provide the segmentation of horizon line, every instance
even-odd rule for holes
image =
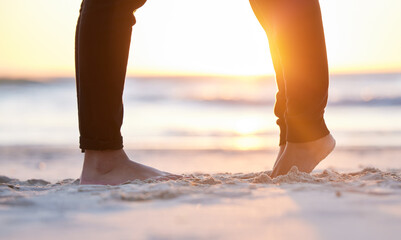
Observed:
[[[246,75],[242,75],[224,74],[211,74],[189,73],[179,73],[175,74],[171,73],[159,73],[157,74],[127,74],[125,78],[171,78],[209,78],[214,78],[221,79],[225,78],[236,79],[248,79],[257,80],[263,78],[270,78],[275,76],[275,74]],[[0,76],[0,80],[10,80],[14,81],[33,80],[39,80],[60,79],[64,79],[71,78],[75,79],[75,76],[72,74],[65,75],[61,74],[48,74],[50,75],[36,76],[29,76],[31,77],[23,76],[12,76],[8,75]],[[401,70],[392,70],[388,71],[333,71],[329,72],[329,76],[336,76],[359,75],[370,75],[393,74],[401,74]]]

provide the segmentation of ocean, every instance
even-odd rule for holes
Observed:
[[[327,124],[337,141],[337,148],[310,174],[299,172],[295,167],[286,175],[271,179],[270,174],[277,155],[278,133],[273,108],[276,89],[273,77],[255,79],[198,77],[158,78],[127,78],[124,97],[125,117],[122,131],[127,154],[133,160],[171,173],[183,175],[181,179],[168,181],[136,180],[117,186],[79,185],[83,155],[78,147],[77,105],[74,78],[35,80],[0,80],[0,239],[73,239],[77,238],[116,239],[295,239],[301,236],[306,239],[397,239],[401,219],[401,74],[374,74],[368,75],[335,75],[331,77],[329,101],[326,114]]]
[[[124,96],[125,117],[122,129],[125,147],[131,149],[183,149],[202,150],[209,149],[232,150],[259,150],[276,148],[278,141],[278,129],[273,111],[276,87],[273,77],[247,79],[243,78],[203,77],[138,77],[127,78]],[[366,74],[364,75],[332,75],[330,83],[329,100],[325,115],[328,127],[336,138],[339,147],[401,147],[401,74]],[[0,146],[41,146],[78,147],[78,127],[75,82],[74,78],[54,78],[41,81],[27,79],[19,81],[4,79],[0,81]]]

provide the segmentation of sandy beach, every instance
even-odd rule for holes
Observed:
[[[397,31],[401,22],[401,0],[367,1],[283,1],[253,0],[249,1],[127,0],[60,0],[1,0],[0,8],[0,240],[293,240],[356,240],[401,239],[401,31]],[[84,168],[83,183],[120,183],[135,176],[140,179],[172,173],[181,177],[162,181],[151,179],[130,181],[120,185],[80,185],[80,176]],[[335,150],[310,173],[301,172],[294,166],[286,175],[270,178],[285,172],[294,164],[307,171],[334,146],[334,140],[330,139],[325,124],[335,140]],[[131,160],[151,168],[129,162],[123,151],[82,153],[81,148],[87,150],[123,149]],[[281,144],[280,161],[274,166]]]
[[[401,74],[380,75],[333,76],[329,104],[326,114],[328,124],[338,144],[334,152],[309,175],[293,171],[287,176],[271,180],[268,175],[273,166],[277,152],[278,131],[272,111],[274,102],[275,84],[273,78],[259,81],[245,81],[228,79],[166,78],[127,79],[125,98],[125,118],[123,128],[125,148],[132,159],[162,170],[183,175],[181,180],[164,182],[138,181],[119,186],[78,186],[83,155],[77,146],[78,132],[76,113],[75,87],[73,79],[55,79],[47,82],[23,81],[5,81],[0,84],[0,111],[4,117],[0,118],[0,225],[0,239],[181,239],[396,239],[400,235],[401,213],[401,124],[400,96]]]
[[[274,160],[274,151],[230,151],[212,150],[206,151],[130,150],[129,155],[146,164],[183,174],[183,179],[165,182],[145,181],[136,181],[119,186],[79,186],[80,153],[74,149],[66,149],[42,147],[0,147],[1,173],[13,173],[0,178],[0,239],[83,239],[235,239],[393,239],[399,237],[401,218],[401,164],[399,160],[401,149],[397,148],[339,148],[311,174],[300,173],[295,168],[287,175],[272,180],[268,175]],[[36,179],[26,179],[27,172]],[[77,178],[61,179],[68,176],[77,176]],[[30,156],[28,165],[26,156]],[[18,149],[21,154],[14,154]]]

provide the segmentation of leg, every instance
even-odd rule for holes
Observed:
[[[275,76],[278,89],[274,108],[274,112],[278,119],[276,123],[279,127],[280,131],[279,144],[279,152],[276,159],[275,166],[283,153],[286,145],[287,139],[287,128],[285,118],[286,108],[286,93],[285,84],[282,66],[280,60],[277,40],[274,36],[274,32],[266,30],[270,29],[268,24],[272,22],[272,20],[268,18],[272,15],[267,12],[271,8],[261,8],[257,5],[257,1],[250,0],[251,5],[255,14],[262,26],[263,26],[268,37],[269,43],[270,52],[272,59],[275,72]]]
[[[123,118],[123,106],[122,99],[132,28],[135,22],[133,11],[143,5],[146,0],[84,0],[82,3],[76,31],[76,72],[78,105],[80,137],[80,147],[85,154],[84,163],[81,179],[81,184],[119,184],[130,180],[164,176],[168,174],[130,161],[123,150],[123,143],[120,131]]]
[[[80,15],[77,26],[76,39],[76,71],[80,135],[80,146],[83,150],[87,149],[96,150],[112,149],[117,150],[123,147],[120,129],[122,124],[123,114],[123,110],[122,95],[123,91],[131,37],[132,26],[135,21],[132,11],[143,4],[145,0],[84,0],[81,6]]]
[[[319,3],[315,0],[251,0],[251,5],[256,11],[269,38],[269,42],[273,42],[282,71],[284,82],[286,101],[286,107],[284,117],[286,124],[286,136],[287,144],[273,170],[273,177],[287,173],[292,166],[297,166],[300,171],[309,172],[333,150],[335,143],[326,126],[323,116],[327,101],[328,79],[328,68],[324,35]]]

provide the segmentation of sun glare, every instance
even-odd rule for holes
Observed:
[[[221,0],[217,1],[207,0],[202,1],[180,0],[154,0],[148,2],[135,13],[138,22],[133,28],[132,42],[128,69],[128,76],[150,75],[154,76],[175,75],[268,75],[274,73],[269,51],[267,37],[255,17],[248,1]],[[63,0],[59,1],[43,0],[39,2],[27,0],[2,0],[0,4],[0,31],[3,35],[0,39],[0,76],[26,77],[39,76],[48,77],[53,75],[66,76],[74,76],[74,42],[75,28],[81,0]],[[401,20],[399,12],[401,2],[397,0],[386,0],[382,2],[371,0],[363,1],[363,12],[359,3],[342,0],[335,1],[321,1],[330,68],[332,72],[391,72],[401,71],[401,49],[399,45],[401,38],[401,31],[394,31]]]
[[[252,117],[248,117],[237,120],[234,125],[234,131],[240,136],[234,137],[234,148],[240,150],[254,150],[261,149],[266,146],[266,139],[256,135],[257,134],[264,130],[264,125],[262,120],[258,118]]]
[[[254,134],[263,130],[263,122],[261,119],[248,117],[249,118],[243,118],[237,121],[234,128],[236,133],[237,133],[241,135],[249,135]]]
[[[263,140],[263,138],[254,136],[243,136],[241,137],[235,138],[234,143],[234,148],[238,150],[255,150],[262,149],[266,144]]]

